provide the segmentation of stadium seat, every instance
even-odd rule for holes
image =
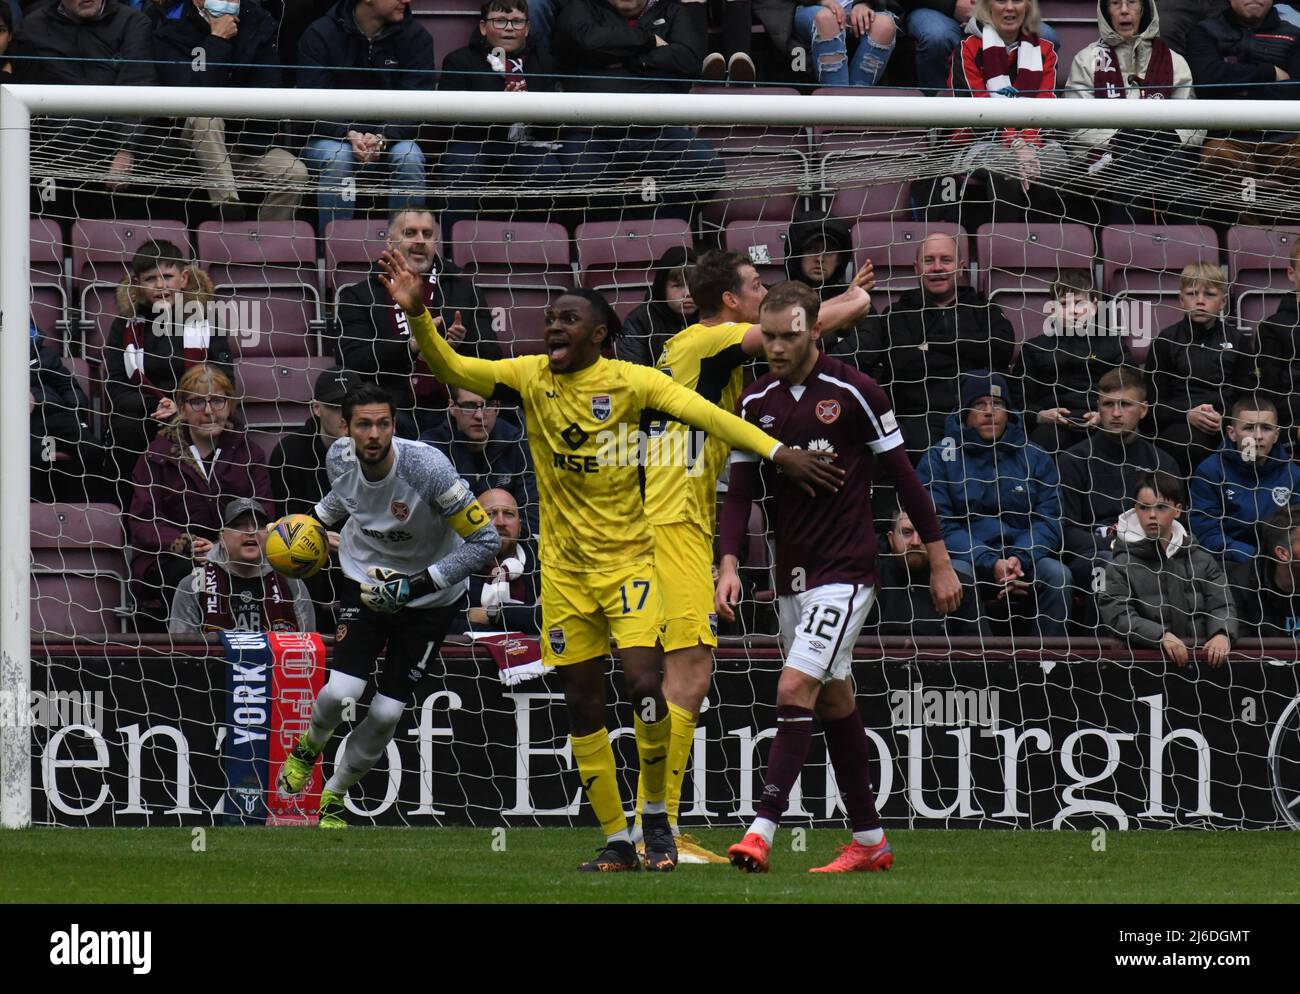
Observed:
[[[860,125],[819,125],[812,129],[812,150],[822,173],[824,187],[833,188],[837,183],[827,175],[856,167],[856,175],[861,175],[861,165],[865,160],[916,155],[928,151],[933,139],[933,130],[926,128],[871,128]],[[840,96],[879,100],[891,98],[925,96],[920,90],[888,87],[822,87],[813,91],[813,96]]]
[[[268,458],[286,434],[282,431],[264,431],[250,430],[245,433],[246,440],[251,447],[257,446]]]
[[[51,341],[66,340],[69,314],[64,259],[64,239],[57,222],[42,218],[32,218],[30,222],[30,238],[29,245],[31,276],[31,315],[42,335]]]
[[[79,311],[83,355],[95,363],[101,362],[102,347],[118,311],[116,296],[117,287],[128,274],[131,260],[137,250],[148,240],[163,240],[171,242],[192,257],[193,253],[187,229],[183,222],[162,220],[78,220],[71,229],[71,289]]]
[[[244,424],[250,429],[287,430],[303,424],[308,416],[316,377],[323,371],[334,367],[334,359],[327,357],[300,357],[287,360],[247,359],[241,361],[237,369]]]
[[[813,178],[810,166],[808,128],[796,125],[768,126],[727,125],[700,127],[698,136],[711,142],[719,150],[727,169],[726,184],[716,197],[705,204],[702,214],[702,234],[720,231],[732,222],[761,220],[788,224],[798,209],[810,207],[809,198],[813,191]],[[758,95],[788,96],[798,94],[797,89],[786,87],[755,87],[739,89],[717,86],[696,85],[690,93],[722,95],[735,99]]]
[[[855,267],[859,267],[869,259],[873,262],[876,286],[873,296],[873,306],[880,313],[903,291],[916,288],[919,284],[915,269],[917,248],[928,233],[946,233],[957,239],[964,259],[970,259],[966,233],[956,224],[911,222],[869,221],[855,225],[851,231]]]
[[[849,227],[863,221],[888,221],[911,222],[913,215],[910,182],[888,183],[851,182],[834,189],[823,191],[824,200],[829,200],[828,212],[830,217],[840,220]]]
[[[1066,86],[1069,76],[1070,68],[1076,55],[1085,48],[1098,40],[1098,30],[1096,22],[1096,8],[1084,22],[1045,17],[1059,35],[1060,47],[1057,53],[1057,72],[1055,86],[1061,88]]]
[[[788,224],[754,221],[739,221],[728,224],[724,237],[725,250],[737,252],[748,257],[765,283],[769,285],[786,279],[786,261],[788,253]]]
[[[315,255],[315,236],[311,225],[306,221],[238,222],[209,221],[200,225],[197,234],[198,256],[213,280],[218,300],[228,305],[225,331],[239,345],[231,350],[242,356],[286,358],[320,354],[322,324],[320,278]]]
[[[1092,275],[1094,268],[1094,242],[1091,229],[1084,225],[1062,223],[1058,224],[985,224],[976,233],[977,273],[980,289],[1001,308],[1015,328],[1017,344],[1042,333],[1047,312],[1044,305],[1050,300],[1050,286],[1063,270],[1082,269]]]
[[[337,312],[337,290],[366,278],[375,267],[380,254],[387,246],[387,221],[383,219],[353,220],[333,221],[327,228],[324,236],[325,250],[325,288],[332,314]]]
[[[604,294],[622,319],[642,302],[654,279],[654,264],[665,251],[674,246],[689,247],[693,244],[688,223],[674,218],[638,221],[587,222],[578,226],[575,236],[581,285]]]
[[[34,639],[43,634],[89,636],[95,633],[121,633],[124,629],[126,563],[123,554],[124,537],[121,510],[112,504],[30,504],[32,577],[31,624]]]
[[[1273,313],[1282,297],[1296,291],[1286,274],[1292,250],[1300,239],[1300,228],[1271,228],[1248,226],[1236,226],[1228,230],[1226,241],[1229,264],[1229,275],[1236,298],[1235,314],[1242,326],[1255,329],[1263,318]]]
[[[545,306],[551,299],[574,285],[574,268],[571,261],[568,231],[558,223],[517,223],[480,219],[458,221],[453,227],[454,261],[471,277],[486,306],[492,309],[494,323],[505,322],[496,333],[504,348],[515,354],[535,353],[542,349]]]
[[[473,36],[477,34],[481,4],[474,8],[472,13],[454,3],[443,4],[440,0],[435,0],[439,9],[416,12],[415,18],[433,38],[436,65],[440,68],[445,57],[452,52],[466,46]]]

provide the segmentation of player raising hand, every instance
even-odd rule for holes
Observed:
[[[612,634],[633,708],[642,787],[646,864],[651,870],[672,870],[677,859],[665,808],[665,765],[670,727],[661,687],[663,610],[654,568],[654,539],[643,511],[637,457],[610,444],[622,423],[637,431],[644,411],[657,411],[718,435],[730,445],[772,461],[802,485],[834,489],[841,472],[806,452],[792,450],[652,369],[601,357],[602,346],[619,331],[619,320],[603,296],[586,289],[567,291],[545,310],[545,354],[490,361],[458,355],[436,329],[421,297],[418,277],[397,251],[382,255],[383,280],[393,298],[408,314],[412,331],[432,372],[446,384],[523,406],[539,490],[541,526],[539,557],[542,567],[543,661],[561,669],[575,760],[584,789],[607,838],[605,848],[579,869],[598,873],[641,869],[630,838],[605,719],[605,668]]]

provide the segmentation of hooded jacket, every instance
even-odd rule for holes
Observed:
[[[1158,648],[1165,633],[1170,631],[1191,647],[1199,646],[1218,634],[1225,634],[1231,644],[1236,642],[1237,623],[1224,571],[1214,556],[1197,546],[1194,539],[1178,521],[1173,522],[1173,535],[1167,551],[1161,549],[1159,539],[1148,538],[1136,519],[1136,511],[1129,510],[1120,517],[1114,547],[1114,561],[1106,565],[1104,586],[1097,596],[1100,622],[1134,647]]]
[[[1091,559],[1100,551],[1110,551],[1116,522],[1131,501],[1138,480],[1146,473],[1160,470],[1178,476],[1180,471],[1174,457],[1147,438],[1136,436],[1128,442],[1109,432],[1093,431],[1084,441],[1058,454],[1065,549],[1075,556]]]
[[[954,305],[940,307],[929,303],[921,287],[904,292],[880,317],[878,333],[869,337],[859,367],[869,372],[889,391],[899,418],[912,417],[928,419],[927,446],[942,434],[947,414],[957,408],[961,372],[973,370],[1009,371],[1015,347],[1015,330],[1000,309],[972,288],[959,285]],[[906,432],[909,448],[914,447],[914,436]]]
[[[302,35],[298,47],[299,70],[297,84],[301,88],[376,90],[376,106],[383,107],[383,93],[402,90],[422,91],[435,89],[436,64],[431,35],[408,13],[404,21],[384,26],[373,39],[367,38],[357,25],[353,12],[360,0],[340,0],[326,15],[313,22]],[[344,140],[350,130],[382,134],[390,142],[415,140],[419,127],[415,122],[372,120],[343,123],[326,121],[313,122],[312,136]]]
[[[152,414],[162,395],[173,396],[177,384],[190,364],[185,355],[184,328],[169,327],[171,334],[153,334],[151,330],[136,337],[129,355],[126,342],[128,325],[136,321],[150,323],[150,315],[140,311],[128,277],[117,287],[116,296],[119,314],[110,329],[104,348],[105,385],[110,416],[144,421]],[[208,342],[206,360],[235,382],[230,338],[213,328]],[[214,288],[210,276],[199,267],[191,267],[190,271],[197,287],[183,295],[177,311],[183,315],[186,306],[195,303],[206,306],[213,300]],[[128,360],[135,369],[142,363],[142,378],[137,379],[128,374]]]
[[[270,515],[270,483],[265,452],[248,442],[243,430],[228,426],[217,439],[217,459],[207,463],[208,474],[200,469],[186,441],[183,426],[174,423],[161,431],[137,463],[132,478],[134,488],[129,510],[128,531],[134,554],[131,565],[132,576],[140,580],[150,575],[160,553],[169,549],[173,541],[185,532],[215,541],[222,528],[222,508],[232,497],[260,498]]]
[[[1259,349],[1260,386],[1277,404],[1280,417],[1288,427],[1300,423],[1300,294],[1291,294],[1281,299],[1277,311],[1259,323],[1256,335]]]
[[[706,5],[698,3],[681,4],[678,0],[654,0],[632,24],[604,0],[568,0],[559,7],[552,31],[550,46],[567,73],[576,74],[563,82],[569,92],[603,92],[684,93],[699,79],[707,34]],[[655,37],[661,38],[667,43],[659,47]]]
[[[204,600],[207,595],[204,589],[205,566],[199,565],[178,585],[172,600],[168,620],[168,632],[172,634],[206,634],[207,616]],[[271,566],[263,561],[256,582],[231,574],[229,560],[221,543],[217,541],[206,560],[228,574],[233,603],[237,589],[245,589],[250,596],[256,596],[256,590],[260,585],[264,597],[273,596],[273,590],[265,581],[273,572]],[[292,597],[292,607],[297,624],[293,630],[299,632],[311,632],[315,630],[315,611],[304,581],[287,577],[278,577],[279,582],[283,584]],[[268,612],[263,608],[261,615],[264,631]]]
[[[694,260],[694,254],[687,248],[675,246],[666,251],[655,264],[656,275],[646,301],[633,310],[623,322],[622,331],[616,343],[618,359],[652,367],[656,365],[667,341],[697,320],[697,312],[691,311],[685,319],[667,303],[667,281],[672,273],[689,265]]]
[[[156,28],[153,41],[160,82],[174,86],[245,88],[257,87],[278,88],[281,84],[280,58],[276,45],[277,23],[255,0],[241,0],[237,34],[229,40],[211,34],[211,24],[189,0],[185,0],[174,19],[161,17]],[[232,154],[263,155],[274,145],[280,128],[279,120],[246,119],[226,122],[228,147]],[[196,56],[200,51],[205,57],[201,64]]]
[[[952,558],[970,561],[979,580],[991,579],[996,560],[1015,555],[1026,565],[1038,559],[1059,557],[1062,539],[1058,471],[1049,453],[1027,441],[1020,415],[1010,412],[1003,436],[991,443],[985,442],[975,430],[964,425],[961,411],[949,415],[945,425],[947,436],[923,455],[916,472],[931,494],[942,526],[945,543]]]
[[[1293,462],[1287,445],[1278,444],[1261,464],[1242,460],[1237,444],[1226,438],[1220,450],[1207,458],[1195,469],[1190,485],[1190,527],[1202,547],[1230,562],[1249,563],[1259,550],[1257,525],[1283,507],[1300,501],[1300,464]]]
[[[1226,416],[1237,397],[1258,387],[1257,344],[1241,328],[1218,319],[1208,326],[1197,326],[1186,316],[1176,324],[1162,330],[1153,342],[1147,357],[1145,369],[1150,377],[1152,417],[1158,427],[1185,424],[1187,411],[1207,403]]]
[[[1124,93],[1125,99],[1142,99],[1142,91],[1133,78],[1145,79],[1152,53],[1152,42],[1160,36],[1160,16],[1156,0],[1144,0],[1138,34],[1134,39],[1124,40],[1116,31],[1110,21],[1106,0],[1098,0],[1098,17],[1099,41],[1092,43],[1076,54],[1070,68],[1064,97],[1079,99],[1094,99],[1094,71],[1102,48],[1108,46],[1114,54],[1118,69],[1127,84]],[[1185,57],[1171,50],[1173,99],[1194,99],[1191,70]],[[1071,134],[1070,143],[1079,152],[1105,147],[1120,130],[1112,128],[1075,129]],[[1177,133],[1180,145],[1198,146],[1204,141],[1205,130],[1179,129]]]
[[[847,285],[843,278],[852,250],[851,235],[846,225],[835,219],[814,218],[796,221],[790,225],[786,258],[787,279],[805,284],[817,291],[822,301],[843,292]],[[841,256],[834,270],[824,282],[815,285],[802,271],[802,259],[809,254],[809,247],[815,240],[824,242],[827,251],[837,252]]]

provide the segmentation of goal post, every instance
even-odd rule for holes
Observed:
[[[854,151],[850,132],[927,131],[941,133],[984,128],[1098,128],[1300,131],[1300,101],[952,99],[905,96],[690,95],[521,93],[322,91],[155,87],[123,88],[0,85],[0,399],[0,825],[16,829],[32,825],[32,733],[24,714],[32,682],[32,581],[29,461],[30,413],[21,398],[27,390],[29,312],[32,304],[30,242],[33,120],[40,118],[193,117],[311,122],[375,117],[433,124],[473,123],[566,125],[576,127],[837,128],[845,150]],[[902,137],[875,147],[886,155],[849,157],[833,167],[838,180],[903,176],[934,178],[952,169],[951,147],[920,149]],[[1152,761],[1159,781],[1165,704],[1145,682],[1149,696],[1120,702],[1119,710],[1138,714],[1158,743]],[[1003,813],[1012,822],[1019,816],[1012,779]],[[757,182],[780,186],[792,177],[775,169]],[[922,710],[910,697],[899,705],[906,718]],[[914,762],[920,768],[922,730],[916,730]],[[1210,802],[1201,798],[1196,812],[1211,821]],[[1011,735],[1011,768],[1023,743]],[[1146,186],[1169,178],[1148,176],[1133,178]],[[739,767],[752,774],[751,753],[746,753]],[[721,200],[755,190],[714,193]],[[1164,818],[1157,794],[1149,809]],[[1272,746],[1257,752],[1276,763]],[[1294,775],[1296,762],[1286,758],[1288,776]],[[753,741],[728,730],[749,749]],[[1222,200],[1233,203],[1235,193],[1225,189]],[[1294,207],[1296,195],[1282,195]]]

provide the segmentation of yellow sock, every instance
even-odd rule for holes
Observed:
[[[669,714],[654,723],[645,723],[638,714],[634,720],[635,733],[640,763],[640,773],[638,787],[638,808],[644,803],[663,802],[665,797],[666,764],[671,727],[671,720]]]
[[[614,754],[607,730],[603,728],[587,736],[571,736],[572,751],[589,802],[607,837],[626,830],[627,826],[618,784]]]
[[[678,820],[682,789],[687,770],[693,743],[693,737],[698,721],[697,715],[668,701],[667,705],[671,722],[671,735],[668,750],[666,781],[666,804],[670,823],[675,826]]]

